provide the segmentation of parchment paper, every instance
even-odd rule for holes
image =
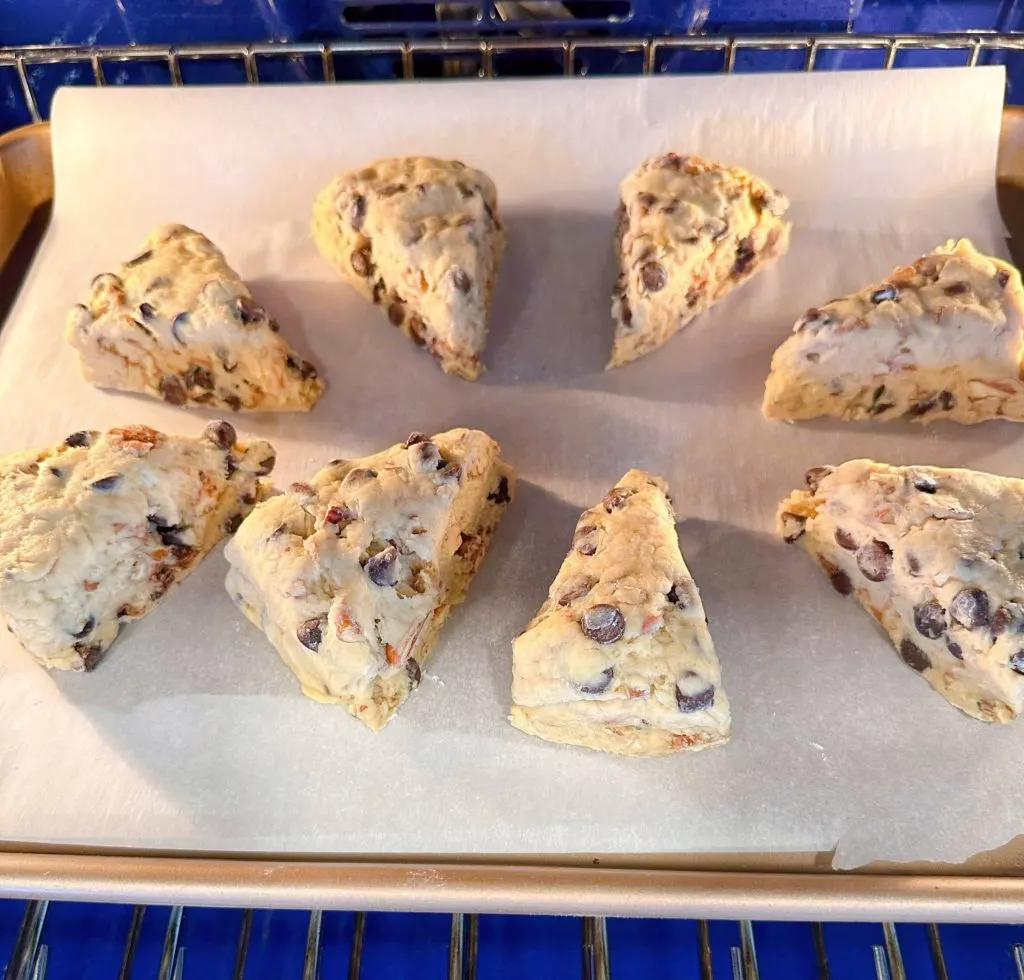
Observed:
[[[279,486],[307,477],[330,458],[371,452],[416,431],[475,425],[495,435],[521,476],[520,490],[466,603],[451,619],[421,687],[383,734],[372,736],[340,709],[308,702],[262,635],[242,619],[222,587],[226,565],[219,550],[151,616],[128,628],[93,675],[47,675],[0,634],[0,837],[11,840],[172,848],[331,853],[813,851],[836,847],[840,867],[882,858],[959,860],[1021,831],[1023,723],[993,728],[962,716],[903,665],[863,611],[834,593],[812,561],[773,537],[773,510],[811,465],[861,456],[1024,474],[1023,428],[1000,422],[976,427],[767,423],[758,411],[771,353],[804,309],[878,278],[952,236],[970,235],[982,249],[1003,250],[993,188],[1004,73],[983,68],[879,73],[168,90],[64,90],[55,109],[57,199],[52,227],[0,344],[0,452],[56,442],[75,429],[141,422],[169,431],[197,432],[210,416],[85,385],[61,336],[66,311],[96,274],[133,255],[153,225],[180,220],[217,241],[303,353],[323,368],[331,389],[311,415],[239,416],[239,431],[277,444]],[[576,518],[633,465],[665,475],[677,501],[683,550],[704,596],[735,715],[728,747],[652,761],[622,759],[533,740],[507,726],[511,641],[540,604],[569,543]],[[336,171],[396,153],[462,157],[496,179],[510,235],[481,382],[449,378],[329,271],[308,234],[311,200]],[[653,356],[613,373],[602,372],[610,342],[611,239],[619,179],[646,155],[671,148],[736,162],[770,179],[793,197],[793,250]]]

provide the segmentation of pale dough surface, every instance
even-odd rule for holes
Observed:
[[[674,513],[663,479],[631,469],[598,505],[580,516],[570,549],[541,609],[514,644],[511,723],[523,731],[548,739],[625,755],[650,756],[720,744],[729,738],[731,723],[728,700],[722,687],[720,667],[699,593],[679,550]]]
[[[484,370],[480,356],[484,348],[498,268],[505,246],[505,229],[499,214],[496,187],[487,175],[460,162],[426,157],[383,159],[370,166],[339,175],[319,195],[314,205],[313,234],[321,253],[350,284],[385,312],[390,322],[437,358],[443,370],[473,380]]]
[[[314,367],[298,356],[281,336],[277,322],[252,298],[248,288],[215,245],[203,235],[183,225],[167,225],[154,229],[139,254],[113,272],[94,277],[86,302],[75,306],[68,315],[65,337],[78,353],[80,374],[96,386],[149,394],[172,404],[231,410],[306,411],[317,401],[324,387]]]
[[[409,441],[363,459],[333,461],[307,484],[294,483],[288,492],[261,503],[243,524],[225,552],[231,567],[225,586],[246,616],[266,634],[309,697],[344,704],[351,713],[375,732],[384,726],[419,683],[423,664],[451,607],[462,601],[514,490],[514,473],[500,458],[500,447],[482,431],[457,429],[430,437],[415,433]]]
[[[608,367],[621,366],[663,345],[669,338],[755,273],[787,251],[791,226],[783,217],[789,203],[784,196],[757,177],[737,167],[726,166],[698,157],[669,153],[643,161],[621,184],[617,241],[619,275],[613,291],[612,314],[615,325],[614,342]]]
[[[1006,262],[982,254],[967,240],[951,241],[911,264],[896,268],[885,281],[807,311],[773,357],[763,402],[764,415],[791,420],[827,416],[851,420],[905,418],[925,424],[941,418],[970,424],[998,417],[1024,421],[1024,382],[1021,377],[1021,360],[1024,349],[1024,293],[1019,272]]]
[[[916,466],[898,467],[863,459],[808,470],[806,490],[796,490],[779,508],[779,532],[818,560],[838,593],[853,596],[881,625],[906,663],[963,712],[987,722],[1007,722],[1017,717],[1024,706],[1024,481],[970,470]]]
[[[0,609],[11,631],[37,661],[48,668],[92,669],[115,638],[122,622],[142,617],[250,512],[262,490],[258,477],[270,473],[275,461],[274,449],[266,442],[239,443],[229,423],[213,422],[200,437],[168,436],[142,425],[117,428],[107,432],[79,431],[53,447],[0,458]]]

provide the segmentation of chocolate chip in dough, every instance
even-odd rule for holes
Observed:
[[[406,663],[406,671],[412,687],[418,687],[421,682],[422,676],[420,665],[414,658],[410,657]]]
[[[315,379],[318,373],[315,367],[309,362],[304,359],[288,354],[285,360],[286,367],[293,373],[298,375],[303,380],[308,380]]]
[[[250,297],[242,295],[237,297],[235,301],[235,307],[241,323],[248,325],[262,321],[266,318],[266,314],[263,308],[260,306]]]
[[[73,448],[88,447],[92,445],[93,437],[93,432],[88,430],[81,430],[66,437],[64,441],[66,446]]]
[[[667,285],[667,273],[663,266],[657,262],[651,261],[646,263],[641,267],[640,274],[641,283],[647,292],[659,292]]]
[[[599,644],[607,644],[615,642],[623,636],[625,631],[625,620],[620,610],[615,606],[608,604],[598,604],[585,611],[580,621],[581,630],[590,638]]]
[[[563,586],[557,600],[557,605],[565,607],[589,594],[598,581],[594,576],[581,575],[569,579]]]
[[[853,585],[847,573],[829,562],[821,560],[821,564],[828,575],[832,586],[838,593],[844,596],[850,595],[853,591]]]
[[[920,634],[930,639],[937,639],[942,636],[947,627],[946,611],[938,601],[932,599],[915,606],[913,611],[915,627]]]
[[[753,241],[750,237],[746,237],[738,243],[733,269],[734,274],[739,275],[745,274],[752,266],[756,258],[756,252],[753,245]]]
[[[187,392],[181,378],[176,375],[168,375],[161,378],[159,385],[159,390],[163,399],[172,405],[179,406],[185,405],[187,401]]]
[[[888,283],[870,293],[870,301],[875,305],[888,301],[895,301],[898,297],[898,289],[893,285]]]
[[[153,250],[146,250],[124,264],[129,268],[133,268],[145,263],[153,256]]]
[[[71,633],[71,636],[76,639],[81,639],[90,633],[95,627],[95,621],[94,617],[89,615],[82,626],[78,631]]]
[[[947,637],[946,643],[947,649],[953,657],[961,661],[964,659],[962,649],[959,643]]]
[[[363,227],[366,211],[366,201],[362,194],[356,194],[353,197],[349,206],[349,221],[352,229],[358,231]]]
[[[142,302],[139,307],[139,311],[141,315],[145,320],[150,321],[157,317],[157,311],[149,302]]]
[[[390,323],[398,328],[404,323],[405,315],[405,304],[399,301],[396,301],[389,304],[387,311],[387,316]]]
[[[450,273],[452,282],[456,289],[463,294],[468,294],[472,287],[473,282],[471,276],[463,269],[459,267],[453,267]]]
[[[1024,650],[1014,652],[1009,658],[1007,665],[1014,671],[1018,673],[1024,674]]]
[[[822,480],[834,471],[834,467],[830,466],[817,466],[807,470],[805,474],[805,483],[811,493],[817,493],[818,488]]]
[[[625,487],[615,487],[606,494],[602,501],[604,507],[607,513],[611,514],[615,510],[625,508],[628,499],[636,492],[633,489]]]
[[[102,658],[104,653],[103,647],[97,643],[90,644],[79,642],[74,644],[74,648],[80,657],[84,671],[91,671],[98,665]]]
[[[968,292],[970,288],[969,284],[965,282],[954,282],[945,286],[944,291],[946,295],[950,296],[961,295]]]
[[[407,448],[416,444],[424,442],[428,440],[428,436],[420,432],[412,432],[405,443]]]
[[[692,604],[692,597],[690,589],[690,583],[686,582],[673,583],[666,596],[667,601],[681,610],[687,610]]]
[[[410,461],[414,468],[423,471],[440,470],[446,463],[442,459],[440,451],[434,443],[428,440],[424,440],[415,443],[409,447],[408,453]]]
[[[186,372],[183,378],[183,382],[187,390],[195,389],[199,389],[203,391],[213,391],[215,384],[212,374],[208,369],[198,365],[192,365]]]
[[[899,648],[900,655],[906,664],[916,671],[921,672],[931,667],[931,661],[927,654],[910,639],[904,638],[901,642]]]
[[[507,476],[504,475],[500,477],[497,487],[493,491],[487,495],[487,501],[499,505],[507,504],[511,499],[509,488],[509,482]]]
[[[858,567],[861,572],[869,581],[876,582],[884,581],[889,575],[892,568],[893,554],[891,548],[886,542],[876,539],[864,545],[857,550],[856,557]]]
[[[223,395],[223,401],[227,407],[234,411],[240,411],[242,407],[241,399],[236,395],[232,393]]]
[[[323,628],[325,620],[322,616],[304,622],[297,627],[296,635],[300,643],[308,649],[314,652],[318,651],[323,639]]]
[[[1004,270],[1000,270],[997,274],[996,278],[1001,288],[1005,288],[1009,281],[1010,277],[1009,273]]]
[[[976,588],[967,588],[957,593],[950,604],[949,611],[952,618],[957,622],[969,629],[988,626],[990,619],[989,599],[986,593]]]
[[[602,693],[607,690],[611,684],[614,677],[614,667],[608,667],[599,674],[580,685],[579,689],[582,694],[594,695]]]
[[[786,543],[793,543],[803,536],[805,532],[807,518],[801,515],[794,514],[789,512],[784,512],[781,516],[783,538]]]
[[[226,534],[233,535],[239,528],[244,518],[242,514],[234,514],[229,516],[224,523],[224,527]]]
[[[597,550],[597,528],[591,525],[585,525],[576,529],[573,540],[573,548],[579,553],[586,556],[591,556],[595,554]]]
[[[929,494],[936,493],[938,486],[935,480],[928,474],[919,474],[913,478],[913,485],[918,491]]]
[[[677,683],[676,692],[677,705],[681,713],[693,713],[709,709],[713,705],[715,697],[715,687],[709,684],[693,671],[687,671],[682,675]]]
[[[398,552],[394,545],[390,545],[368,560],[365,567],[367,575],[374,584],[381,587],[394,587],[398,582]]]
[[[204,430],[204,436],[218,448],[222,450],[229,450],[234,446],[237,440],[237,432],[229,422],[221,420],[208,423]]]
[[[184,336],[184,328],[189,324],[189,312],[182,312],[176,316],[172,323],[171,332],[177,342],[182,345],[186,345],[186,340]]]
[[[998,637],[1013,627],[1015,632],[1019,632],[1023,616],[1021,607],[1019,603],[1010,602],[1000,606],[992,617],[990,628],[993,637]]]
[[[835,542],[838,546],[847,551],[856,551],[858,546],[851,533],[841,528],[837,528],[834,535]]]
[[[96,480],[89,484],[90,489],[100,492],[109,492],[115,489],[120,483],[122,479],[121,475],[117,474],[112,474]]]
[[[351,267],[356,274],[362,278],[366,278],[370,276],[373,270],[372,258],[370,252],[366,249],[359,249],[352,252],[350,258]]]

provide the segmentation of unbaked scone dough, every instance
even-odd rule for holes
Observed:
[[[490,308],[499,265],[505,246],[505,230],[498,211],[496,188],[488,176],[460,162],[421,157],[388,159],[338,176],[319,195],[314,205],[313,233],[321,253],[350,284],[385,312],[390,322],[438,359],[443,370],[473,380],[484,370],[480,357],[485,344]]]
[[[695,157],[669,153],[646,160],[622,181],[617,240],[619,275],[613,291],[612,314],[615,325],[614,341],[608,368],[623,365],[658,348],[693,319],[776,258],[787,252],[791,224],[782,218],[789,204],[786,198],[751,173]]]
[[[838,593],[853,596],[886,630],[903,661],[964,713],[988,722],[1009,722],[1024,708],[1024,481],[970,470],[914,466],[899,467],[862,459],[810,469],[806,476],[807,490],[797,490],[779,506],[779,534],[816,558]]]
[[[356,460],[335,460],[306,484],[293,484],[289,492],[265,501],[247,518],[225,552],[231,567],[225,586],[247,617],[267,635],[308,696],[317,700],[339,702],[374,732],[385,726],[420,681],[422,667],[452,606],[462,601],[513,492],[514,473],[501,459],[499,446],[482,431],[455,429],[429,438],[421,434],[376,455]]]
[[[924,424],[941,418],[969,424],[999,417],[1024,421],[1024,382],[1021,377],[1021,358],[1024,351],[1024,293],[1019,272],[1006,262],[980,254],[968,240],[952,241],[908,266],[899,267],[884,281],[806,312],[774,355],[763,401],[765,416],[792,420],[828,416],[849,420],[904,418]]]
[[[556,742],[568,743],[625,755],[652,756],[718,744],[730,738],[730,706],[722,688],[720,667],[698,590],[680,553],[673,510],[663,479],[638,470],[630,470],[596,507],[582,514],[569,551],[541,609],[513,645],[512,724],[523,731]]]
[[[313,366],[299,357],[280,336],[277,322],[252,299],[248,289],[216,246],[201,234],[180,224],[154,229],[140,253],[113,272],[95,277],[87,301],[74,307],[67,318],[66,339],[77,350],[80,374],[96,386],[149,394],[175,405],[233,410],[306,411],[317,401],[324,387]]]
[[[54,447],[0,458],[0,609],[12,633],[37,661],[48,668],[92,669],[117,636],[122,622],[145,616],[174,584],[182,580],[223,536],[232,533],[262,493],[260,476],[268,474],[275,463],[274,449],[263,440],[240,444],[230,423],[212,421],[200,437],[168,436],[140,424],[105,431],[78,431]]]

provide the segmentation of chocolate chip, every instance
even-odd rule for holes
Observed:
[[[223,400],[227,407],[234,411],[240,411],[242,407],[241,399],[235,394],[230,393],[223,396]]]
[[[713,705],[715,697],[715,688],[702,679],[699,675],[692,671],[687,671],[682,675],[677,683],[676,690],[677,705],[681,713],[693,713],[709,709]]]
[[[366,199],[361,195],[356,193],[353,197],[349,206],[349,221],[352,228],[357,231],[363,227],[366,211]]]
[[[157,514],[150,514],[147,519],[149,526],[154,533],[158,534],[163,544],[169,546],[182,545],[186,543],[180,535],[189,529],[187,525],[170,525],[161,517]]]
[[[963,662],[963,654],[961,646],[956,642],[951,639],[947,638],[946,645],[949,652],[953,657]]]
[[[204,436],[220,449],[225,450],[231,449],[237,441],[237,432],[231,424],[222,420],[210,422],[204,429]]]
[[[873,291],[870,295],[870,301],[876,305],[886,301],[895,301],[899,294],[897,288],[891,284],[885,284],[881,287]]]
[[[576,529],[573,540],[573,548],[579,553],[586,556],[590,556],[596,553],[597,549],[597,527],[590,525],[585,525]]]
[[[937,639],[946,631],[947,623],[945,610],[939,602],[933,599],[915,606],[913,611],[915,627],[920,634],[930,639]]]
[[[945,411],[950,411],[956,406],[956,399],[954,394],[948,390],[944,390],[939,392],[937,397],[939,408]]]
[[[746,237],[738,243],[733,269],[734,274],[741,275],[747,272],[753,264],[756,258],[756,252],[754,248],[752,237]]]
[[[1018,632],[1022,619],[1022,612],[1020,604],[1011,602],[1001,605],[992,618],[990,627],[993,637],[997,637],[1008,631],[1012,625]]]
[[[830,466],[817,466],[807,470],[805,474],[805,482],[811,493],[817,493],[818,488],[822,480],[834,471],[834,467]]]
[[[421,682],[422,674],[420,665],[414,658],[410,657],[406,663],[406,671],[411,683],[412,687],[417,687]]]
[[[873,392],[871,404],[869,408],[869,415],[876,416],[894,407],[892,402],[885,399],[886,389],[884,385],[879,385]]]
[[[906,564],[910,574],[915,576],[918,575],[921,569],[921,564],[919,559],[915,554],[908,553],[906,556]]]
[[[149,302],[142,302],[139,307],[139,311],[143,318],[148,321],[155,319],[157,316],[157,311]]]
[[[692,603],[692,598],[690,592],[690,583],[687,582],[673,583],[666,596],[667,601],[682,610],[688,609]]]
[[[65,445],[72,448],[87,447],[92,446],[93,436],[93,432],[86,430],[82,430],[71,434],[64,440]]]
[[[853,585],[847,573],[830,562],[823,559],[819,559],[824,569],[829,576],[832,587],[840,594],[844,596],[850,595],[853,591]]]
[[[91,671],[96,667],[102,658],[104,653],[103,647],[99,643],[88,644],[80,642],[74,644],[74,648],[81,658],[82,665],[85,671]]]
[[[138,329],[145,334],[152,340],[156,341],[156,335],[147,327],[133,318],[131,318],[131,323]]]
[[[934,395],[919,401],[910,407],[905,414],[910,418],[920,417],[936,409],[948,411],[955,407],[956,399],[952,392],[944,390]]]
[[[781,513],[781,519],[783,538],[786,543],[792,543],[798,540],[805,533],[806,517],[788,512]]]
[[[856,551],[858,546],[852,535],[847,531],[838,527],[833,537],[838,545],[845,550],[850,551]]]
[[[969,284],[965,282],[954,282],[945,286],[944,290],[945,294],[951,296],[960,295],[966,293],[970,290]]]
[[[468,294],[472,287],[472,279],[468,273],[463,269],[459,267],[453,267],[450,273],[451,279],[453,284],[458,291],[464,294]]]
[[[615,510],[625,508],[628,499],[636,492],[632,489],[624,487],[615,487],[604,496],[602,503],[607,513],[611,514]]]
[[[408,447],[428,440],[428,436],[420,432],[412,432],[406,441],[405,445]]]
[[[188,396],[185,388],[180,377],[176,375],[169,375],[161,378],[159,385],[159,391],[164,400],[173,405],[180,406],[186,404]]]
[[[388,306],[387,313],[388,319],[392,325],[399,327],[403,324],[405,317],[405,305],[399,301],[395,301]]]
[[[609,604],[598,604],[585,611],[580,621],[581,630],[590,638],[601,645],[615,642],[621,638],[625,631],[625,619],[618,608]]]
[[[83,625],[77,632],[73,632],[69,635],[76,639],[82,639],[94,629],[95,625],[95,619],[92,615],[88,616]]]
[[[427,440],[414,443],[408,450],[410,462],[415,469],[422,471],[435,471],[441,469],[445,464],[438,448],[433,442]]]
[[[589,594],[598,581],[596,577],[585,575],[578,575],[568,580],[564,585],[557,599],[557,605],[564,607]]]
[[[914,670],[918,672],[922,672],[931,667],[931,661],[927,654],[910,639],[904,638],[901,642],[899,648],[899,653],[904,662]]]
[[[860,571],[869,581],[876,582],[884,581],[890,574],[892,567],[893,554],[889,545],[883,541],[876,539],[864,545],[857,550],[856,555],[857,564]]]
[[[250,297],[244,295],[236,297],[235,304],[235,308],[241,323],[247,325],[262,321],[266,316],[264,309],[260,306]]]
[[[1024,674],[1024,651],[1017,651],[1008,658],[1007,665],[1014,671],[1018,673]]]
[[[423,335],[425,328],[424,320],[417,315],[412,315],[409,319],[406,325],[408,331],[415,343],[419,346],[425,346],[426,341]]]
[[[189,312],[182,312],[176,316],[172,323],[171,332],[177,342],[183,345],[187,344],[183,332],[184,328],[188,325],[189,319]]]
[[[922,493],[933,494],[937,491],[937,483],[932,477],[926,474],[921,474],[914,477],[913,482],[913,486]]]
[[[232,535],[238,530],[244,518],[242,514],[232,514],[224,523],[224,529],[227,534]]]
[[[366,248],[352,251],[350,261],[353,270],[359,277],[366,278],[370,276],[373,270],[371,254]]]
[[[990,620],[989,599],[986,593],[976,588],[967,588],[957,593],[950,604],[949,611],[952,618],[957,622],[969,629],[988,626]]]
[[[383,198],[387,198],[406,191],[408,186],[405,183],[397,182],[386,185],[378,191],[379,196]]]
[[[109,492],[115,489],[120,483],[122,479],[120,474],[112,474],[89,483],[89,488],[98,492]]]
[[[507,504],[511,499],[508,478],[504,475],[500,477],[497,487],[487,496],[487,500],[492,503],[499,505]]]
[[[257,476],[264,476],[269,474],[274,468],[276,461],[276,454],[272,454],[262,460],[261,460],[256,471],[255,472]]]
[[[997,274],[996,278],[1001,288],[1005,288],[1008,283],[1011,275],[1005,270],[1000,270]]]
[[[153,250],[146,250],[127,262],[125,263],[126,267],[133,268],[146,262],[153,256]]]
[[[647,292],[657,292],[663,289],[667,283],[667,274],[663,266],[657,262],[651,261],[646,263],[641,267],[640,274],[641,283]]]
[[[48,469],[51,474],[58,479],[63,478],[64,472],[59,468],[55,466],[50,466]]]
[[[605,692],[611,684],[614,677],[614,667],[608,667],[599,674],[580,685],[579,689],[582,694],[595,695]]]
[[[369,559],[365,567],[367,575],[374,584],[381,587],[394,587],[398,582],[398,552],[394,545],[390,545]]]
[[[343,479],[342,484],[351,486],[377,477],[377,472],[371,468],[367,467],[356,467],[349,471]]]
[[[643,207],[648,209],[654,206],[656,199],[653,194],[646,192],[641,192],[637,194],[637,202]]]
[[[314,652],[318,651],[321,645],[323,637],[324,617],[318,617],[304,622],[297,627],[296,635],[300,643],[308,649]]]
[[[186,389],[192,389],[197,388],[206,391],[212,391],[215,387],[215,383],[211,372],[207,369],[198,365],[192,365],[185,374],[183,379]]]
[[[378,279],[373,288],[372,295],[374,303],[380,304],[386,292],[386,287],[383,279]]]
[[[317,378],[317,370],[311,363],[288,353],[285,360],[286,367],[293,373],[298,375],[303,380],[309,380]]]

